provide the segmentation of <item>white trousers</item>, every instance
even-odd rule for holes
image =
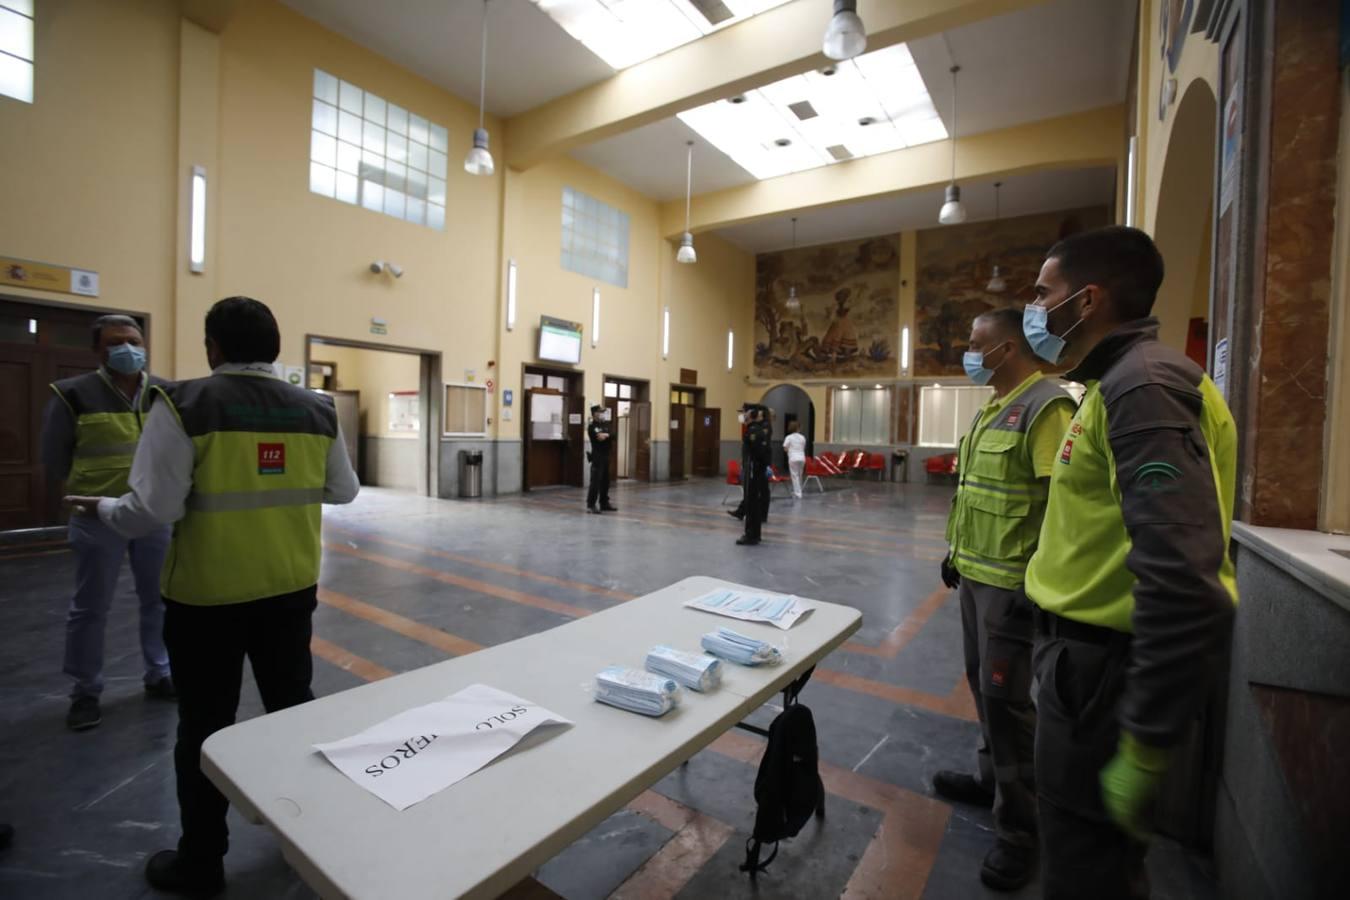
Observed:
[[[791,478],[793,496],[796,498],[802,498],[803,480],[803,475],[805,463],[805,458],[789,458],[788,465]]]

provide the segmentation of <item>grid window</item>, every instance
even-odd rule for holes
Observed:
[[[447,129],[317,68],[314,72],[310,168],[310,190],[315,193],[437,230],[444,230],[445,218],[448,139]]]
[[[564,269],[626,288],[628,283],[629,215],[571,187],[563,187],[561,264]]]
[[[34,0],[0,0],[0,94],[31,104],[34,98]]]
[[[988,387],[946,385],[921,388],[919,410],[919,446],[956,447],[963,436],[970,431],[977,413],[994,395],[993,389]]]
[[[891,407],[890,388],[873,389],[833,389],[831,428],[833,442],[860,445],[877,445],[889,443]]]
[[[444,414],[445,418],[444,431],[445,435],[466,436],[480,436],[486,434],[487,396],[485,387],[480,385],[446,384],[445,390]]]

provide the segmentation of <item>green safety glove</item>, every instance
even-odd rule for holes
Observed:
[[[1162,779],[1170,763],[1170,750],[1150,747],[1140,743],[1129,733],[1123,732],[1115,755],[1101,771],[1099,776],[1104,805],[1111,818],[1121,829],[1140,842],[1147,842],[1151,836],[1152,829],[1149,816]]]

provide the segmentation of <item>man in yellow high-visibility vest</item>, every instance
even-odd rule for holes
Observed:
[[[98,317],[92,328],[93,348],[100,358],[99,370],[54,382],[44,417],[41,441],[44,468],[49,481],[63,481],[68,494],[120,495],[125,489],[153,389],[167,383],[148,373],[143,335],[137,320],[121,314]],[[68,613],[63,671],[74,680],[66,725],[77,732],[100,725],[105,628],[123,559],[129,559],[140,608],[140,635],[146,696],[170,701],[176,697],[163,638],[163,606],[160,593],[160,571],[169,544],[170,530],[162,526],[129,540],[92,517],[73,516],[69,524],[69,539],[76,558],[76,588]]]
[[[1199,366],[1158,340],[1159,321],[1149,316],[1165,270],[1153,240],[1137,229],[1115,226],[1068,237],[1050,250],[1036,283],[1037,300],[1024,310],[1024,334],[1043,360],[1074,366],[1067,377],[1088,387],[1057,456],[1043,528],[1025,579],[1027,594],[1037,606],[1035,656],[1038,679],[1036,773],[1046,898],[1136,898],[1149,896],[1144,861],[1154,801],[1175,747],[1222,674],[1237,596],[1235,573],[1228,551],[1235,494],[1237,427],[1219,390]]]
[[[175,760],[183,832],[177,851],[163,850],[148,861],[146,877],[155,888],[189,894],[211,893],[223,887],[223,857],[227,849],[226,800],[200,770],[199,756],[205,738],[235,721],[244,657],[248,658],[268,713],[312,699],[311,618],[316,605],[321,547],[321,503],[349,503],[359,491],[331,399],[274,377],[272,365],[279,353],[280,335],[270,309],[254,299],[233,296],[214,305],[206,317],[206,347],[212,375],[159,388],[131,469],[130,492],[118,498],[68,497],[83,514],[93,514],[119,533],[132,535],[175,522],[173,537],[162,580],[165,607],[165,639],[178,688],[180,718]]]
[[[1031,699],[1032,608],[1023,591],[1026,566],[1035,548],[1046,506],[1048,484],[1060,443],[1073,413],[1075,402],[1056,379],[1046,378],[1023,334],[1021,310],[1004,308],[976,317],[963,365],[974,383],[993,387],[994,397],[981,409],[959,448],[959,483],[946,529],[950,552],[941,569],[945,584],[959,589],[966,673],[982,727],[976,775],[943,769],[934,775],[934,788],[943,798],[993,807],[996,841],[981,865],[981,882],[997,890],[1018,890],[1030,880],[1035,870],[1037,840],[1034,759],[1035,712]]]

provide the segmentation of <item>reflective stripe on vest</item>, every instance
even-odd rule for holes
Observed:
[[[162,579],[162,592],[171,599],[192,605],[220,605],[245,602],[293,592],[316,584],[319,575],[321,506],[327,474],[327,455],[337,435],[336,413],[328,398],[263,374],[231,371],[184,383],[160,391],[179,419],[194,446],[193,489],[186,501],[186,515],[176,524]]]
[[[1038,376],[1007,398],[987,418],[983,410],[959,449],[959,485],[949,520],[947,535],[956,568],[965,578],[1012,590],[1022,585],[1028,561],[1035,550],[1048,497],[1048,486],[1036,477],[1028,439],[1032,427],[1044,408],[1059,399],[1069,400],[1068,394],[1052,380]]]
[[[128,491],[128,477],[143,425],[143,414],[148,408],[149,385],[159,383],[158,379],[148,378],[135,403],[131,402],[111,382],[102,370],[51,383],[51,388],[70,410],[75,420],[75,446],[73,450],[71,468],[66,480],[66,491],[77,495],[117,497]]]

